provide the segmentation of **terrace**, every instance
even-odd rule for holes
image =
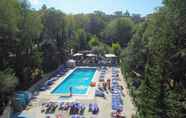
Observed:
[[[74,117],[83,118],[89,117],[104,118],[102,117],[109,118],[116,118],[120,116],[128,118],[131,118],[134,113],[135,115],[135,108],[132,103],[132,101],[128,93],[127,86],[123,78],[120,68],[113,66],[98,66],[94,67],[86,66],[77,66],[73,68],[66,70],[64,66],[60,66],[56,71],[50,78],[49,80],[45,81],[43,85],[40,87],[39,91],[34,91],[35,94],[23,111],[17,116],[21,117],[32,118],[43,118],[47,117],[54,118],[76,118]],[[95,68],[96,70],[92,80],[90,81],[96,83],[95,86],[89,86],[86,94],[81,94],[81,95],[70,93],[73,95],[63,93],[57,94],[52,94],[52,91],[56,88],[78,68]]]

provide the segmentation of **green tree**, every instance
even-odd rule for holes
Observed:
[[[7,69],[3,71],[0,71],[0,81],[1,79],[0,84],[1,86],[0,93],[7,94],[5,93],[11,94],[11,92],[13,92],[15,88],[18,83],[18,81],[15,75],[12,71],[12,69]]]
[[[87,24],[86,23],[85,31],[92,34],[93,35],[97,35],[95,36],[100,37],[100,34],[103,29],[104,29],[105,25],[105,23],[102,17],[102,16],[95,14],[93,14],[89,16],[89,20]]]
[[[180,63],[185,66],[185,62],[183,60],[184,54],[183,49],[184,51],[183,43],[178,43],[184,35],[180,35],[184,31],[174,30],[179,27],[183,27],[183,24],[177,22],[182,21],[182,16],[178,17],[180,13],[179,9],[183,9],[182,8],[183,2],[180,7],[177,3],[175,5],[173,1],[166,1],[167,6],[160,8],[158,12],[148,17],[146,21],[146,26],[138,29],[129,44],[129,46],[126,50],[128,54],[123,58],[126,59],[131,60],[131,64],[133,62],[134,65],[129,68],[135,68],[138,64],[138,60],[136,64],[134,59],[138,58],[144,62],[145,62],[144,78],[140,87],[138,97],[137,104],[139,111],[139,117],[144,118],[144,117],[153,118],[164,118],[175,117],[182,118],[186,115],[184,113],[185,109],[184,104],[185,88],[184,84],[185,82],[181,79],[176,78],[184,78],[183,72],[186,70],[180,65],[181,67],[175,66]],[[141,57],[140,59],[140,55],[143,54],[143,49],[146,49],[144,59]],[[171,7],[178,9],[177,12],[171,12]],[[136,51],[136,55],[131,56],[131,52],[132,50]],[[182,51],[182,55],[178,56]],[[176,5],[178,7],[172,7]],[[175,59],[177,64],[175,65]],[[172,19],[176,17],[176,19]],[[136,35],[140,37],[136,37]],[[139,41],[135,43],[135,41]],[[168,5],[173,4],[170,6]],[[179,69],[175,68],[178,67]],[[145,30],[142,29],[145,28]]]
[[[14,91],[16,86],[17,86],[18,82],[18,81],[15,75],[12,71],[11,69],[5,69],[4,71],[0,71],[0,87],[1,85],[0,92],[0,107],[1,105],[0,110],[0,115],[6,106],[8,102]]]
[[[18,30],[18,26],[20,18],[20,5],[14,0],[1,0],[0,3],[0,40],[1,38],[0,47],[0,69],[4,69],[8,67],[8,66],[12,64],[9,60],[10,60],[10,54],[13,55],[15,55],[16,45],[16,34]]]
[[[95,47],[99,45],[98,40],[96,36],[92,36],[90,40],[89,39],[89,44],[91,47]]]
[[[44,26],[43,31],[41,35],[41,44],[44,57],[43,60],[43,66],[46,67],[45,70],[50,71],[56,68],[59,64],[64,63],[66,55],[66,48],[64,45],[66,44],[67,40],[67,29],[65,29],[65,14],[60,11],[53,8],[48,8],[50,9],[43,9],[40,11],[42,15],[42,22]]]
[[[121,48],[119,43],[112,43],[112,49],[115,54],[119,56],[120,56],[120,54]]]
[[[133,25],[134,27],[133,21],[129,18],[118,18],[120,19],[116,19],[110,22],[106,27],[103,34],[105,36],[103,36],[105,40],[106,43],[111,44],[114,42],[118,42],[122,47],[126,47],[127,45],[127,44],[131,38],[133,33]]]
[[[23,83],[25,83],[25,87],[30,86],[29,80],[31,80],[30,78],[31,72],[33,68],[33,64],[32,55],[34,54],[34,50],[35,50],[40,47],[39,46],[40,40],[39,42],[40,34],[42,31],[43,26],[41,22],[41,18],[39,14],[36,12],[30,10],[29,7],[27,7],[26,3],[21,3],[23,4],[21,10],[21,18],[19,26],[19,32],[17,33],[16,52],[16,58],[15,62],[16,66],[15,65],[16,74],[22,82]],[[36,65],[39,66],[41,65]]]
[[[78,29],[77,33],[78,39],[78,48],[77,46],[78,50],[84,50],[89,48],[88,43],[87,35],[85,31],[82,29]]]
[[[128,66],[128,71],[135,71],[143,75],[144,75],[145,66],[146,62],[146,50],[147,50],[144,39],[143,40],[143,35],[146,28],[146,24],[148,23],[143,22],[145,23],[142,23],[138,24],[138,25],[135,29],[135,33],[133,35],[132,39],[129,41],[128,46],[122,54],[123,58],[124,58],[125,62]]]

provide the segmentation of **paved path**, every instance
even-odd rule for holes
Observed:
[[[130,95],[129,96],[129,92],[127,84],[125,80],[125,79],[122,74],[120,74],[120,78],[122,78],[121,81],[122,86],[123,84],[124,90],[123,91],[125,95],[124,100],[124,110],[126,118],[131,118],[133,117],[131,116],[136,114],[136,108],[132,101],[132,99]],[[120,71],[121,73],[121,70]]]

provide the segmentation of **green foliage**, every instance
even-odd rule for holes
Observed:
[[[43,53],[40,51],[42,50],[36,49],[33,51],[33,53],[31,57],[32,62],[32,66],[36,66],[37,67],[41,65],[42,63],[43,57]]]
[[[112,43],[112,49],[115,54],[119,56],[121,48],[119,43]]]
[[[18,3],[14,0],[1,0],[0,3],[0,25],[1,31],[5,31],[16,32],[17,30],[18,23],[20,19],[20,7]]]
[[[1,64],[0,69],[4,69],[3,70],[11,63],[9,60],[9,56],[11,51],[11,54],[15,54],[16,47],[15,49],[16,32],[18,31],[18,27],[20,18],[20,7],[18,3],[14,0],[1,0],[0,3],[0,40],[1,38],[0,47],[0,66]]]
[[[1,89],[0,90],[0,94],[11,93],[13,91],[14,91],[15,88],[18,83],[18,81],[15,75],[12,70],[13,69],[7,69],[3,71],[0,71],[0,83]]]
[[[173,0],[164,0],[165,6],[161,8],[155,13],[147,17],[145,22],[139,24],[142,26],[138,26],[133,37],[129,43],[123,54],[123,63],[127,64],[125,65],[123,70],[127,69],[129,74],[134,70],[140,73],[142,73],[143,77],[141,80],[142,83],[139,89],[134,92],[136,106],[138,107],[138,117],[143,118],[184,118],[185,116],[186,108],[185,108],[186,84],[183,78],[185,78],[185,73],[186,71],[184,67],[186,63],[185,56],[185,40],[186,34],[184,29],[186,25],[184,21],[186,17],[185,7],[186,7],[185,1],[179,0],[171,1]],[[144,68],[138,68],[139,66]]]
[[[78,43],[77,50],[89,49],[87,48],[89,48],[87,44],[88,44],[87,36],[86,32],[82,29],[78,29],[77,32],[78,39]]]
[[[98,40],[96,36],[92,36],[90,40],[89,39],[89,44],[91,47],[95,47],[99,45]]]
[[[95,35],[99,37],[100,37],[100,32],[104,29],[105,25],[105,23],[103,18],[104,17],[98,14],[96,15],[97,14],[93,14],[89,16],[89,18],[88,22],[85,27],[86,32],[91,33],[89,34]]]
[[[112,21],[107,25],[103,33],[104,38],[106,43],[111,44],[114,42],[119,42],[119,43],[122,47],[126,47],[129,40],[131,39],[133,31],[134,24],[132,20],[131,19],[126,17],[127,18],[119,18]]]
[[[122,55],[125,61],[129,67],[128,69],[131,71],[135,71],[140,73],[143,74],[144,72],[145,65],[146,61],[146,51],[147,49],[145,47],[145,43],[143,39],[143,34],[146,27],[146,24],[144,23],[139,24],[136,28],[135,31],[135,32],[131,40],[129,41],[128,46],[125,50],[125,51],[122,52]]]
[[[182,0],[164,0],[164,6],[160,8],[154,13],[144,18],[144,22],[140,16],[135,14],[131,15],[127,10],[125,14],[120,11],[115,12],[115,15],[108,15],[100,11],[96,11],[91,14],[87,14],[67,15],[60,11],[53,8],[48,8],[44,6],[38,11],[30,9],[30,5],[27,0],[22,0],[18,2],[17,0],[0,0],[0,58],[0,84],[2,87],[0,90],[0,102],[4,103],[6,98],[6,94],[11,94],[18,83],[17,89],[26,89],[32,85],[35,81],[39,80],[43,69],[45,72],[52,71],[69,58],[71,49],[77,51],[91,49],[91,48],[101,54],[113,52],[120,57],[122,61],[121,65],[126,77],[134,71],[141,74],[141,86],[135,91],[131,91],[138,110],[138,114],[140,118],[185,118],[186,108],[185,106],[186,102],[186,82],[185,78],[186,68],[186,41],[186,9],[186,1]],[[138,77],[131,79],[127,79],[129,87],[132,87],[131,82]],[[15,74],[11,71],[5,69],[10,67],[14,70]]]

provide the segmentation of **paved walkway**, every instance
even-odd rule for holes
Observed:
[[[123,77],[122,73],[121,75],[120,73],[120,78],[124,78],[124,79],[121,80],[121,84],[123,85],[124,89],[123,91],[125,95],[124,100],[124,109],[126,118],[131,118],[133,117],[131,116],[136,114],[136,108],[133,103],[132,100],[131,95],[130,97],[129,92],[127,84],[124,77]],[[120,72],[121,73],[121,69]]]

